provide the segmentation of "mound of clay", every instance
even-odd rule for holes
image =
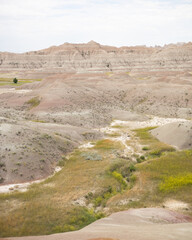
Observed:
[[[188,149],[192,148],[192,121],[186,121],[182,122],[176,122],[168,124],[165,125],[157,128],[151,131],[152,135],[159,139],[159,140],[163,142],[174,146],[178,148],[179,149]]]

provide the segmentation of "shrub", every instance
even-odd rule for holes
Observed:
[[[112,171],[112,175],[123,187],[124,188],[128,187],[127,186],[127,184],[124,179],[122,175],[119,173],[115,171],[113,173]]]
[[[135,159],[137,160],[137,164],[138,163],[144,162],[139,158]]]
[[[106,187],[98,192],[94,193],[91,192],[89,193],[85,196],[88,201],[93,203],[95,207],[103,206],[103,207],[105,206],[108,199],[113,196],[115,192],[111,186],[107,186],[109,187]]]
[[[132,163],[129,168],[130,170],[130,172],[136,171],[136,169],[134,165]]]
[[[149,150],[149,147],[146,147],[146,146],[142,148],[142,150],[147,151]]]
[[[13,83],[17,84],[18,83],[18,79],[16,78],[14,78],[13,81]]]

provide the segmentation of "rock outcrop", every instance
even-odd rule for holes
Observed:
[[[163,47],[148,47],[144,46],[128,47],[120,47],[120,48],[109,46],[104,46],[92,41],[86,44],[75,44],[65,43],[59,46],[53,46],[49,48],[38,51],[27,52],[22,54],[9,53],[3,52],[0,53],[0,69],[5,70],[16,69],[20,70],[24,69],[28,70],[32,69],[44,71],[44,70],[52,72],[85,72],[89,71],[93,72],[104,71],[146,71],[153,70],[151,71],[168,70],[190,70],[192,65],[192,43],[174,44],[166,45]]]

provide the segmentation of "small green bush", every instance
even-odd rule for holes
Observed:
[[[94,201],[94,206],[96,207],[100,206],[103,201],[104,197],[103,199],[102,196],[98,196]]]
[[[18,83],[18,79],[16,78],[14,78],[13,81],[14,84],[17,84]]]
[[[142,150],[147,151],[149,150],[149,147],[146,147],[146,146],[142,148]]]
[[[129,168],[130,170],[130,172],[132,172],[136,171],[136,169],[134,165],[132,163]]]
[[[91,193],[89,193],[85,196],[88,201],[88,202],[92,202],[93,203],[95,207],[103,206],[103,207],[105,206],[108,199],[113,196],[115,192],[112,187],[113,186],[109,186],[95,193],[89,192]]]
[[[122,175],[119,173],[115,171],[113,173],[112,171],[112,175],[123,187],[124,188],[128,187],[127,186],[127,184],[124,179]]]
[[[141,156],[135,160],[137,160],[137,163],[141,163],[141,162],[145,161],[145,156],[141,155],[143,156]]]

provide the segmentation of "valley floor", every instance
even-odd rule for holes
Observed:
[[[110,238],[122,240],[132,239],[139,240],[168,240],[173,239],[191,240],[192,195],[192,101],[191,72],[185,71],[156,72],[96,73],[44,73],[29,71],[1,73],[0,94],[0,210],[0,237],[24,239],[64,239],[68,240],[75,239],[86,240],[98,238]],[[12,77],[17,77],[21,83],[16,87],[12,82]],[[60,171],[53,174],[55,169]]]
[[[81,145],[72,153],[62,160],[63,169],[54,175],[39,183],[35,183],[28,187],[26,183],[13,186],[1,186],[0,190],[11,193],[0,194],[0,208],[1,212],[0,223],[1,236],[13,236],[48,234],[78,229],[100,218],[115,212],[133,208],[140,208],[136,210],[131,210],[114,214],[110,217],[100,220],[78,232],[50,236],[49,239],[59,239],[63,237],[67,239],[87,239],[99,237],[114,237],[120,239],[127,239],[128,233],[136,239],[141,239],[146,233],[146,239],[151,239],[146,230],[157,234],[155,239],[168,239],[174,230],[174,239],[190,239],[191,218],[184,215],[192,215],[192,200],[190,196],[192,164],[188,160],[192,160],[192,150],[177,151],[172,147],[159,141],[151,135],[150,131],[155,127],[175,123],[188,122],[184,119],[164,118],[147,116],[148,120],[144,121],[124,121],[116,120],[112,122],[110,126],[96,130],[101,132],[106,136],[103,140],[88,142]],[[175,177],[176,183],[170,183],[170,176]],[[176,178],[189,176],[182,182]],[[29,237],[29,239],[41,239],[41,237]],[[134,227],[139,223],[140,231]],[[178,211],[179,213],[170,212],[170,210]],[[118,232],[114,229],[118,225]],[[148,207],[157,207],[152,209]]]

